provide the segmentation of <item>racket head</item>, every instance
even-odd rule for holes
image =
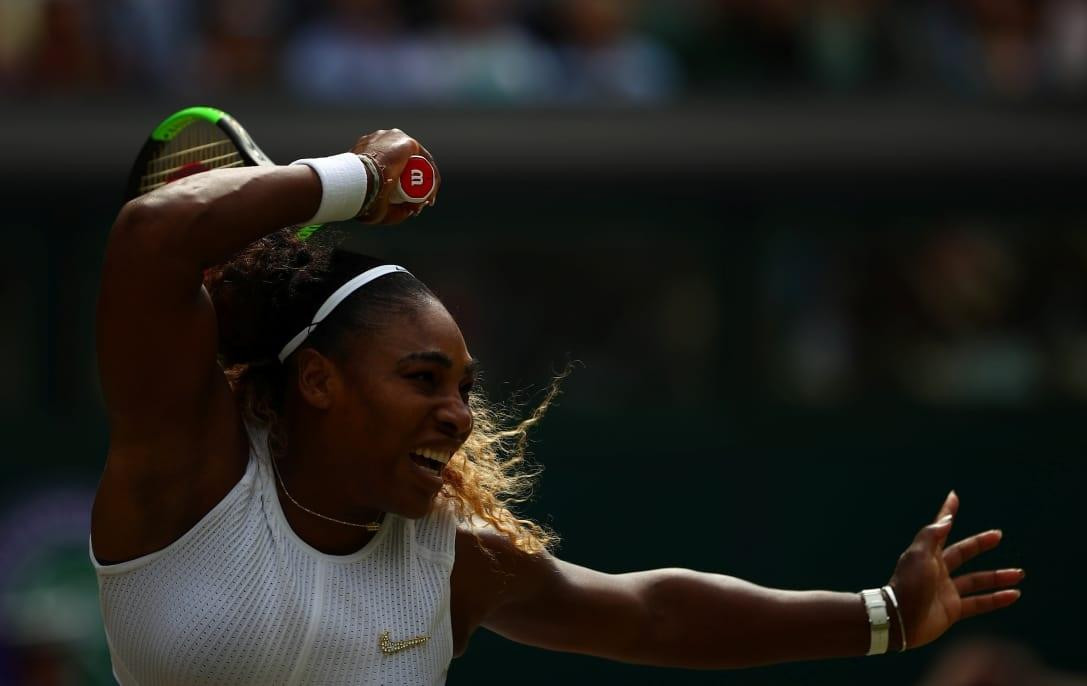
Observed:
[[[131,169],[126,186],[124,200],[130,200],[186,176],[216,168],[273,165],[273,161],[259,148],[245,129],[229,114],[212,107],[197,106],[185,108],[172,114],[157,125],[141,149]]]

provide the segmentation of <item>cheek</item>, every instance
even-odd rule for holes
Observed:
[[[372,378],[355,386],[351,401],[345,409],[345,421],[350,424],[350,435],[377,454],[388,457],[391,452],[406,452],[411,450],[418,441],[433,437],[426,434],[427,418],[432,409],[430,401],[419,389],[398,377],[390,376],[382,378]]]
[[[409,452],[423,435],[427,410],[426,404],[413,399],[410,394],[401,391],[386,393],[379,397],[364,398],[355,407],[350,418],[350,433],[360,446],[366,446],[376,457]]]

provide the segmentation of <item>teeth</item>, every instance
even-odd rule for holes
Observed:
[[[447,463],[451,455],[444,454],[437,451],[425,448],[421,448],[414,451],[419,455],[426,458],[434,460],[443,464]]]

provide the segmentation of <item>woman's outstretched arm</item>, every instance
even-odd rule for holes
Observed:
[[[454,623],[476,619],[478,624],[516,641],[549,649],[581,653],[632,663],[700,669],[738,668],[781,662],[865,655],[870,638],[867,612],[859,594],[822,591],[788,591],[765,588],[733,577],[681,569],[663,569],[614,575],[597,572],[543,555],[531,556],[516,551],[496,534],[486,534],[484,538],[499,564],[471,552],[474,542],[469,534],[459,541],[457,567],[462,564],[462,549],[468,559],[464,573],[454,569]],[[950,577],[960,564],[999,543],[999,532],[986,532],[943,548],[950,523],[925,526],[900,560],[891,583],[899,597],[910,648],[932,641],[958,620],[1009,605],[1018,597],[1018,590],[994,590],[1014,584],[1023,577],[1019,569]],[[899,649],[901,628],[894,617],[891,628],[891,650]],[[958,504],[957,496],[950,495],[940,515],[953,514]],[[477,603],[457,597],[458,583],[469,600],[475,592],[488,599]]]

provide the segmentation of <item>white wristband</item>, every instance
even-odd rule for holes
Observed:
[[[329,157],[295,160],[292,165],[303,164],[312,168],[321,180],[322,188],[322,197],[317,213],[304,224],[316,224],[353,219],[361,210],[368,186],[367,170],[359,156],[353,153],[343,153]]]
[[[889,616],[887,612],[886,602],[880,589],[871,589],[860,592],[867,611],[870,628],[870,647],[867,655],[876,655],[885,653],[888,647],[889,631]]]

